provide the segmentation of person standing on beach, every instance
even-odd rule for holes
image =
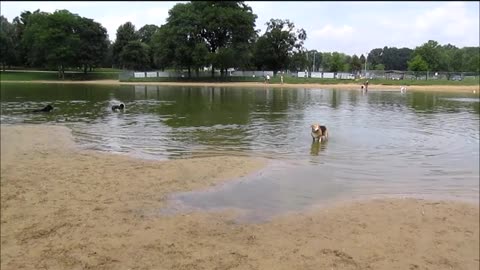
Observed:
[[[369,85],[368,79],[365,83],[365,90],[367,93],[368,89],[368,83]]]
[[[283,84],[283,73],[280,77],[281,81],[282,86]]]
[[[267,80],[267,83],[271,82],[270,81],[270,76],[268,75],[266,76]]]

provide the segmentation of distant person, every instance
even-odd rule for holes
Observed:
[[[282,86],[283,84],[283,73],[280,77],[281,81]]]
[[[268,75],[266,76],[267,80],[267,83],[271,82],[270,81],[270,76]]]
[[[365,83],[365,91],[368,91],[369,80],[368,82],[368,79]]]

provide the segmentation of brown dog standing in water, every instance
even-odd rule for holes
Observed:
[[[324,141],[328,139],[328,132],[326,126],[324,126],[317,124],[312,124],[311,127],[312,129],[311,134],[314,142],[316,141],[320,142]]]

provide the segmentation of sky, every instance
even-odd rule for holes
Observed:
[[[296,27],[305,29],[307,33],[307,39],[304,44],[307,49],[315,49],[321,52],[330,52],[337,51],[351,55],[355,54],[359,55],[367,53],[373,49],[386,46],[399,48],[406,47],[413,49],[430,40],[435,40],[442,44],[452,44],[458,47],[471,46],[479,46],[479,22],[480,1],[452,2],[439,1],[435,2],[402,2],[396,1],[386,2],[348,1],[338,2],[294,1],[290,2],[268,1],[246,2],[257,16],[256,27],[262,35],[266,28],[265,23],[272,18],[281,19],[288,19],[294,23]],[[107,29],[111,41],[115,40],[117,27],[128,21],[132,22],[137,30],[146,24],[154,24],[159,26],[165,23],[170,8],[183,1],[163,1],[159,2],[151,1],[126,1],[122,2],[92,1],[47,2],[7,1],[1,1],[1,15],[7,18],[10,22],[23,11],[33,11],[37,9],[47,12],[53,12],[60,9],[66,9],[83,17],[90,18],[100,23]]]

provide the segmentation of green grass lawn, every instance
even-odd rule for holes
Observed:
[[[207,78],[131,78],[124,81],[131,82],[264,82],[263,77],[233,77],[221,78],[217,77],[215,78],[205,77]],[[376,79],[371,79],[368,83],[379,85],[404,85],[408,86],[413,85],[459,85],[463,86],[468,85],[479,85],[479,79],[466,79],[461,81],[441,80],[398,80]],[[359,85],[366,81],[364,80],[353,80],[331,79],[284,77],[284,83],[287,84],[357,84]],[[275,77],[270,80],[270,83],[276,84],[280,84],[280,77]]]
[[[39,80],[58,81],[62,81],[58,77],[58,73],[54,72],[28,72],[30,71],[22,72],[17,72],[9,71],[3,72],[3,70],[0,74],[0,81],[30,81]],[[90,80],[118,80],[118,72],[110,72],[90,72],[86,74],[80,73],[65,73],[65,80],[75,81]]]
[[[201,78],[131,78],[124,81],[131,82],[260,82],[264,82],[264,77],[231,77],[223,78],[217,77],[213,78],[209,77]],[[470,85],[479,85],[479,79],[478,78],[466,78],[462,81],[440,80],[400,80],[372,79],[368,81],[372,85],[404,85],[408,86],[413,85],[457,85],[461,86]],[[37,80],[60,81],[57,72],[39,72],[29,71],[23,72],[8,71],[4,72],[0,72],[0,81],[33,81]],[[121,70],[109,68],[99,68],[92,72],[85,74],[81,72],[71,73],[65,73],[65,80],[73,81],[92,80],[117,80]],[[361,84],[366,80],[319,79],[321,78],[303,78],[284,76],[284,83],[289,84]],[[280,77],[278,76],[271,79],[269,83],[280,84]]]

